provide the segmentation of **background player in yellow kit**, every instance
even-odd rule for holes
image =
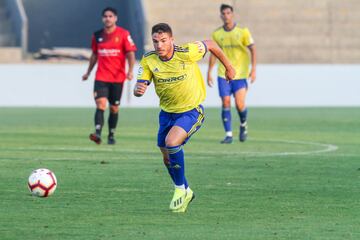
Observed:
[[[184,152],[182,147],[199,128],[204,120],[204,110],[201,104],[204,100],[206,95],[205,85],[199,67],[196,62],[203,58],[208,50],[217,58],[221,61],[225,68],[224,72],[226,79],[231,80],[235,75],[235,71],[230,62],[215,42],[211,40],[199,41],[179,46],[174,45],[174,40],[172,35],[172,31],[169,25],[165,23],[160,23],[152,27],[152,39],[155,50],[147,53],[143,56],[141,61],[136,84],[134,91],[134,96],[142,96],[151,82],[154,82],[156,92],[160,99],[160,106],[161,110],[159,117],[158,145],[163,155],[164,163],[175,185],[175,191],[170,204],[170,209],[175,212],[184,212],[194,196],[185,177]]]
[[[234,95],[236,106],[240,119],[240,127],[239,140],[243,142],[246,140],[247,134],[247,109],[245,104],[245,100],[248,87],[247,82],[248,76],[252,84],[256,78],[256,51],[253,39],[248,29],[238,27],[234,21],[233,7],[229,5],[223,4],[220,6],[221,18],[224,24],[223,26],[215,30],[212,35],[213,40],[219,45],[231,62],[236,71],[236,75],[234,81],[228,82],[225,78],[225,70],[224,66],[220,64],[218,68],[218,82],[219,94],[222,100],[222,119],[226,136],[220,143],[232,143],[233,137],[231,115],[231,94]],[[208,75],[207,79],[209,86],[213,86],[213,80],[211,74],[212,69],[215,64],[216,60],[215,56],[211,55],[209,62]],[[251,60],[251,70],[249,70],[250,62]]]

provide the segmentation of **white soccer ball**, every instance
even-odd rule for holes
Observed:
[[[28,185],[29,189],[32,194],[32,195],[40,197],[47,197],[53,194],[56,188],[57,184],[57,180],[55,174],[51,171],[47,169],[43,168],[35,170],[34,170],[29,177],[28,181]]]

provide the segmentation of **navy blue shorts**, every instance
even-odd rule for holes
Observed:
[[[231,95],[236,93],[239,89],[244,88],[248,88],[248,84],[246,79],[243,79],[233,80],[229,82],[225,79],[221,77],[218,77],[218,85],[219,93],[220,97],[231,96]]]
[[[193,109],[183,113],[169,113],[162,110],[159,114],[159,126],[157,143],[158,147],[166,147],[165,140],[168,133],[173,126],[179,126],[187,132],[188,136],[183,143],[184,144],[189,140],[192,135],[200,128],[204,120],[204,109],[202,105],[200,105]]]

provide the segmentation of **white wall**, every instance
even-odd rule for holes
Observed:
[[[248,106],[360,106],[360,65],[258,65],[257,82],[249,87]],[[82,82],[81,77],[87,67],[86,62],[82,65],[50,64],[8,64],[0,65],[0,106],[45,106],[88,107],[94,106],[92,94],[93,82],[93,74],[90,81]],[[158,101],[152,86],[143,98],[134,98],[127,90],[132,88],[134,81],[125,86],[122,102],[122,106],[158,106]],[[220,106],[217,90],[216,86],[208,90],[208,95],[204,106]],[[202,72],[206,74],[207,64],[201,64]]]

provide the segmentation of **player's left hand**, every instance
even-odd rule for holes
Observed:
[[[249,76],[251,84],[252,83],[254,83],[256,79],[256,71],[253,69],[252,69]]]
[[[127,78],[130,82],[133,78],[133,72],[131,71],[130,70],[127,74]]]

